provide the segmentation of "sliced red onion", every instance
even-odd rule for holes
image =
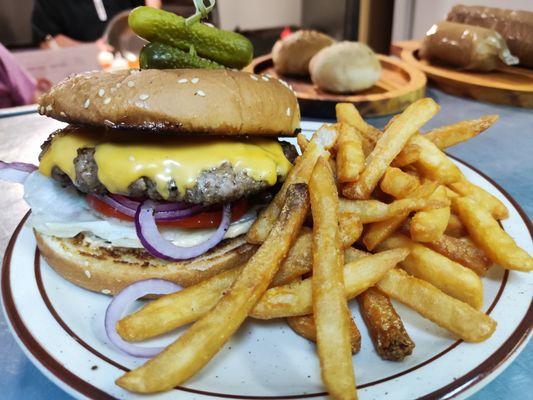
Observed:
[[[218,244],[223,239],[225,234],[229,227],[231,219],[231,209],[229,204],[224,204],[222,212],[222,217],[220,225],[209,239],[195,246],[189,247],[179,247],[168,241],[162,236],[158,230],[154,214],[155,205],[153,201],[147,200],[138,208],[135,218],[135,223],[137,235],[143,246],[149,253],[156,257],[168,260],[182,260],[196,257],[206,252]]]
[[[156,202],[156,212],[165,211],[170,211],[179,210],[192,207],[194,205],[183,202]],[[116,194],[110,194],[107,196],[111,197],[118,202],[131,209],[136,210],[141,205],[142,201],[133,200],[125,196]]]
[[[131,356],[137,357],[150,358],[155,356],[165,349],[163,347],[143,347],[132,344],[122,339],[116,330],[116,325],[130,305],[140,298],[150,294],[163,295],[173,293],[182,289],[181,286],[173,282],[161,279],[149,279],[136,282],[128,286],[115,296],[107,308],[105,316],[105,330],[108,338],[115,347]]]
[[[14,162],[8,163],[0,160],[0,179],[3,180],[16,183],[24,183],[29,174],[33,172],[39,168],[33,164],[18,162]]]
[[[175,208],[183,206],[179,202],[175,205],[171,203],[162,204],[158,204],[154,202],[156,211],[155,216],[156,221],[170,221],[182,219],[182,218],[196,214],[204,208],[199,205],[192,205],[187,208]],[[120,196],[120,200],[118,199],[118,195],[103,195],[98,198],[123,214],[131,217],[135,217],[137,210],[142,203],[128,199],[124,196]],[[163,210],[159,209],[160,205]]]

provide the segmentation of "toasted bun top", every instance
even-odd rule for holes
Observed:
[[[300,115],[296,97],[286,83],[271,77],[227,70],[182,69],[176,70],[161,70],[149,69],[112,72],[90,72],[69,77],[39,98],[40,114],[71,123],[112,128],[135,129],[157,132],[163,131],[186,134],[290,136],[294,136],[299,127]]]

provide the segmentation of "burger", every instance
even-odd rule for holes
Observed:
[[[69,77],[39,99],[39,113],[69,124],[51,135],[42,146],[38,169],[25,178],[25,199],[33,210],[27,223],[33,228],[40,251],[50,266],[66,279],[82,287],[107,294],[115,294],[133,282],[150,278],[162,278],[187,286],[244,262],[255,252],[256,246],[246,243],[244,236],[261,208],[265,205],[288,174],[296,155],[295,147],[277,137],[295,135],[299,129],[299,107],[292,90],[283,82],[271,77],[227,70],[161,70],[150,69],[113,72],[90,72]]]

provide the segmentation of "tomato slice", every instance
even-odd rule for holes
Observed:
[[[209,210],[175,221],[163,221],[157,222],[157,225],[162,226],[171,226],[185,228],[199,228],[211,228],[216,227],[220,224],[222,215],[221,210]],[[89,205],[94,209],[100,213],[107,216],[127,221],[132,221],[135,219],[124,214],[123,214],[111,206],[96,197],[92,195],[87,195],[86,197]],[[233,203],[231,207],[232,215],[231,222],[235,221],[239,219],[245,214],[248,209],[248,204],[244,198]]]

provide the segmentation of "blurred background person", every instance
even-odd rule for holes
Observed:
[[[85,42],[97,42],[104,47],[102,36],[109,21],[120,12],[144,5],[160,8],[162,0],[43,0],[35,0],[32,15],[32,31],[34,40],[42,48],[66,47],[76,45]]]

